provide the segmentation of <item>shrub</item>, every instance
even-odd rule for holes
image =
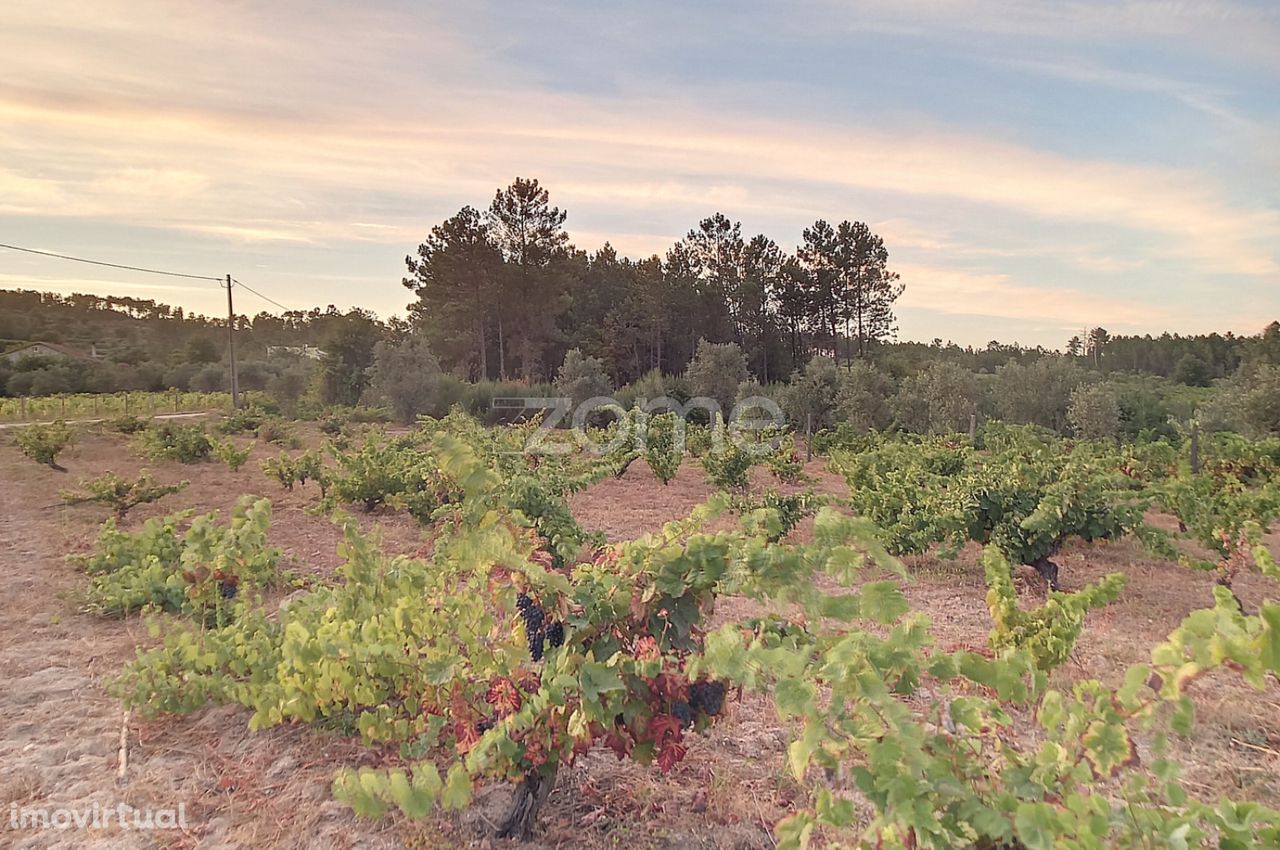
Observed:
[[[268,415],[267,411],[258,405],[250,403],[234,410],[226,416],[218,426],[222,433],[230,435],[256,431]]]
[[[1013,361],[996,369],[993,392],[995,409],[1000,418],[1013,423],[1038,425],[1059,432],[1064,430],[1068,421],[1067,416],[1072,392],[1087,379],[1087,373],[1071,358],[1060,356],[1047,356],[1024,365]]]
[[[63,501],[69,504],[89,502],[99,502],[111,507],[117,519],[124,519],[128,511],[139,504],[152,503],[167,495],[179,492],[189,484],[185,481],[174,484],[157,484],[147,470],[143,470],[136,480],[131,481],[110,472],[96,478],[83,481],[79,484],[86,492],[82,493],[68,492],[62,494]]]
[[[745,490],[749,483],[749,472],[754,464],[754,455],[732,440],[725,439],[720,448],[707,453],[702,459],[702,464],[713,484],[720,488],[735,490]]]
[[[613,389],[602,360],[598,358],[584,355],[578,347],[568,351],[556,377],[555,384],[557,392],[562,396],[570,398],[575,408],[591,398],[609,396]]]
[[[645,460],[656,477],[665,485],[676,476],[683,456],[683,451],[677,440],[681,423],[675,413],[663,413],[650,416],[642,413],[637,413],[637,424],[643,431]]]
[[[397,342],[387,340],[379,341],[374,349],[374,363],[370,371],[371,379],[369,392],[388,403],[396,420],[405,423],[412,423],[421,415],[442,416],[456,399],[452,381],[442,372],[438,361],[421,337],[410,336]]]
[[[892,422],[893,417],[889,402],[894,390],[893,380],[888,375],[874,365],[863,360],[856,360],[840,372],[836,400],[836,407],[832,417],[839,425],[860,433],[884,429]],[[804,427],[801,422],[796,427]]]
[[[223,440],[213,443],[213,453],[220,460],[232,471],[238,471],[247,461],[253,449],[255,444],[251,443],[239,449],[231,440]]]
[[[56,463],[57,456],[74,440],[74,433],[63,421],[59,420],[52,423],[32,425],[19,429],[15,435],[15,442],[21,452],[32,460],[60,471],[66,471]]]
[[[341,503],[358,503],[368,512],[387,504],[404,508],[419,519],[427,519],[435,508],[452,498],[451,484],[430,453],[414,447],[407,440],[390,440],[382,435],[371,435],[359,448],[335,455],[336,465],[328,475],[329,499]]]
[[[1251,437],[1264,437],[1270,435],[1280,435],[1280,366],[1264,364],[1250,370],[1244,370],[1220,384],[1213,398],[1198,411],[1207,428],[1235,430]]]
[[[1120,430],[1120,409],[1114,392],[1111,387],[1104,385],[1081,385],[1072,392],[1068,415],[1073,433],[1078,437],[1094,439],[1111,439],[1116,437]]]
[[[201,424],[181,424],[171,421],[158,422],[154,422],[145,430],[138,434],[138,444],[145,455],[154,460],[172,460],[184,463],[193,463],[206,460],[213,452],[213,443]]]
[[[344,433],[346,426],[346,421],[341,417],[334,414],[328,414],[320,422],[320,428],[321,432],[329,436],[337,436]]]
[[[327,480],[324,475],[321,455],[316,451],[309,451],[295,457],[291,457],[283,451],[278,457],[265,459],[261,465],[263,472],[281,484],[287,490],[292,491],[295,484],[305,485],[308,480],[316,480],[320,485],[323,497],[327,489]]]
[[[130,435],[138,433],[148,427],[148,420],[132,414],[122,414],[104,422],[104,427],[108,430],[122,434]]]
[[[719,405],[721,413],[727,417],[731,411],[736,400],[739,386],[748,379],[749,375],[745,356],[736,343],[711,343],[703,339],[698,342],[695,353],[687,368],[686,375],[692,396],[712,399]]]
[[[189,384],[190,389],[199,392],[215,392],[228,390],[228,373],[225,367],[218,365],[208,365],[201,368],[191,376]]]
[[[1108,575],[1097,582],[1072,593],[1052,592],[1048,601],[1042,607],[1029,611],[1020,609],[1011,576],[1010,564],[996,545],[990,545],[985,549],[982,561],[988,586],[987,603],[994,624],[988,641],[996,650],[1019,650],[1029,654],[1036,667],[1046,671],[1054,669],[1068,658],[1083,628],[1085,617],[1090,610],[1114,602],[1126,584],[1125,575],[1117,573]]]
[[[792,531],[804,517],[813,515],[823,503],[822,498],[810,491],[802,493],[785,495],[773,490],[767,490],[760,497],[738,496],[731,501],[733,509],[744,517],[749,531],[762,533],[769,542],[776,543]]]
[[[777,438],[778,444],[765,460],[774,476],[780,481],[786,483],[797,482],[803,478],[803,463],[796,448],[795,438],[793,434],[788,433]]]
[[[150,606],[187,613],[202,622],[227,623],[232,617],[239,590],[266,585],[276,578],[280,552],[265,545],[271,514],[270,502],[247,495],[239,501],[227,526],[218,525],[216,512],[194,518],[186,534],[179,536],[177,525],[191,514],[187,512],[148,521],[137,535],[119,532],[113,519],[104,524],[94,554],[77,560],[91,576],[87,607],[94,613],[118,616]]]
[[[259,424],[256,430],[256,436],[260,440],[289,449],[298,449],[302,447],[302,441],[291,423],[279,417],[268,417]]]
[[[631,406],[663,398],[672,398],[682,403],[687,402],[690,397],[689,386],[686,379],[664,375],[658,370],[654,368],[618,392],[619,401]]]
[[[960,365],[949,362],[934,362],[917,374],[906,379],[891,404],[895,418],[902,427],[915,432],[944,434],[967,431],[970,415],[977,411],[980,395],[975,375]]]
[[[840,370],[832,359],[824,357],[814,357],[803,370],[795,373],[784,397],[784,408],[788,418],[795,428],[803,430],[811,427],[814,431],[827,427],[832,421],[837,404],[837,396],[840,384]]]

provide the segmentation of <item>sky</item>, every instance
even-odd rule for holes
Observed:
[[[220,2],[8,0],[0,33],[0,243],[209,276],[231,275],[290,308],[361,306],[386,317],[405,310],[404,259],[436,224],[467,204],[482,208],[515,177],[537,177],[568,215],[567,228],[576,246],[593,252],[606,242],[632,258],[662,253],[702,218],[719,211],[791,250],[814,219],[866,221],[883,238],[906,289],[897,307],[900,339],[984,345],[989,339],[1058,348],[1087,325],[1122,333],[1256,333],[1280,314],[1280,4],[1271,0],[839,0],[664,2]],[[0,287],[147,297],[209,314],[226,310],[218,284],[111,270],[0,250]],[[240,312],[276,309],[242,290]]]

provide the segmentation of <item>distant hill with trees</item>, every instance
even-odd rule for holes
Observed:
[[[1280,325],[1274,321],[1255,335],[1115,335],[1098,325],[1064,341],[1063,351],[992,341],[985,346],[897,341],[894,305],[905,285],[890,266],[888,245],[863,222],[815,220],[790,252],[764,234],[749,236],[723,212],[705,217],[663,255],[629,260],[607,244],[591,253],[572,244],[564,227],[567,217],[537,180],[516,179],[482,210],[467,206],[436,226],[406,261],[407,318],[384,320],[356,307],[237,316],[234,327],[242,389],[266,391],[288,404],[305,397],[320,405],[382,400],[404,419],[459,403],[488,418],[493,397],[613,391],[625,398],[698,395],[700,386],[725,402],[742,393],[775,395],[798,422],[932,430],[961,424],[974,412],[1068,432],[1088,408],[1091,430],[1115,406],[1117,423],[1130,431],[1166,427],[1170,415],[1185,417],[1214,397],[1219,418],[1241,421],[1245,430],[1280,433]],[[0,357],[0,393],[10,395],[167,389],[224,390],[228,388],[227,319],[196,315],[156,301],[123,297],[0,290],[0,354],[39,341],[83,356]]]

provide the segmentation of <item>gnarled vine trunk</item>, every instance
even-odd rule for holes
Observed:
[[[557,774],[554,772],[547,776],[536,773],[527,774],[516,790],[512,800],[511,809],[498,828],[497,837],[527,840],[533,836],[540,810],[555,784]]]
[[[1039,574],[1045,578],[1051,590],[1056,591],[1060,591],[1059,576],[1059,569],[1058,565],[1047,557],[1044,557],[1037,560],[1031,565]]]

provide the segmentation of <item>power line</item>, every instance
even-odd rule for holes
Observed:
[[[94,265],[159,275],[198,280],[214,281],[223,286],[227,285],[223,277],[219,277],[181,273],[72,256],[53,252],[0,243],[0,248],[60,259]],[[290,308],[233,278],[233,282],[258,297],[287,312]]]
[[[287,313],[290,309],[279,302],[253,289],[237,279],[232,278],[234,284],[237,285],[264,300],[274,305]]]
[[[195,275],[141,267],[134,266],[72,256],[51,252],[0,243],[0,248],[88,264],[126,270],[180,278],[221,282],[222,278],[202,275]]]

